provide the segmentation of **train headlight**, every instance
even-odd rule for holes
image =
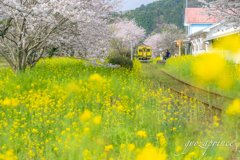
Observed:
[[[142,54],[145,55],[146,55],[146,53]]]

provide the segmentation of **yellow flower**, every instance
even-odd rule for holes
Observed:
[[[17,160],[17,156],[14,156],[13,150],[9,149],[11,150],[6,151],[6,153],[4,154],[0,154],[0,159],[7,160]]]
[[[176,148],[176,152],[181,151],[183,149],[181,148],[183,147],[179,146]]]
[[[240,114],[240,99],[235,99],[233,102],[228,108],[226,112],[229,116],[237,114]]]
[[[147,147],[152,147],[154,146],[150,143],[148,143],[144,146]]]
[[[86,149],[83,153],[84,156],[86,157],[90,155],[92,153],[90,151]]]
[[[142,137],[146,138],[147,137],[146,132],[141,130],[142,131],[138,131],[136,135],[140,137]]]
[[[177,128],[173,127],[173,131],[176,131],[176,129]]]
[[[146,149],[146,147],[137,155],[136,160],[167,160],[167,155],[164,149],[162,148],[158,149],[155,147],[147,147]]]
[[[8,98],[6,98],[2,103],[3,106],[10,106],[11,104],[11,100]]]
[[[94,118],[93,120],[94,124],[98,125],[101,124],[102,117],[99,115],[95,117]]]
[[[160,142],[160,144],[162,147],[166,147],[167,143],[163,134],[164,133],[159,133],[157,134],[157,138]]]
[[[9,98],[11,99],[7,98],[6,99],[2,101],[2,105],[4,106],[8,106],[17,107],[15,106],[19,105],[19,100],[16,98]]]
[[[56,147],[55,146],[54,151],[58,151],[58,148]]]
[[[136,108],[137,109],[140,107],[137,105]]]
[[[223,158],[222,157],[218,157],[217,160],[223,160]]]
[[[91,81],[101,83],[105,82],[106,80],[103,78],[98,74],[94,74],[90,76],[89,81]]]
[[[114,148],[113,147],[112,145],[111,145],[107,146],[105,146],[105,151],[109,151]]]
[[[221,120],[216,116],[215,116],[212,118],[216,120],[216,121]]]
[[[129,151],[133,151],[135,149],[135,145],[133,144],[128,144],[128,149]]]
[[[12,98],[11,101],[12,104],[10,104],[14,107],[18,106],[19,104],[19,100],[15,98]]]
[[[1,160],[4,159],[2,160],[6,159],[4,154],[0,154],[0,158]]]
[[[218,127],[219,123],[217,122],[215,122],[216,127]]]
[[[37,133],[37,129],[32,129],[33,134],[34,133]]]
[[[80,119],[84,121],[85,121],[91,118],[91,116],[92,112],[88,110],[86,110],[80,115]]]
[[[190,153],[186,156],[184,160],[191,160],[193,158],[191,157],[196,157],[195,154],[195,152],[192,152]]]
[[[121,105],[120,104],[117,108],[117,112],[118,110],[119,112],[123,110],[123,106]]]

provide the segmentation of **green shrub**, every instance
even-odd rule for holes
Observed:
[[[109,59],[109,63],[114,64],[112,65],[116,65],[116,64],[121,66],[122,67],[129,68],[133,68],[133,63],[129,58],[125,57],[117,57],[115,58],[111,58]]]
[[[120,52],[116,50],[112,50],[109,55],[109,58],[111,58],[124,57],[131,58],[131,50],[123,50]]]

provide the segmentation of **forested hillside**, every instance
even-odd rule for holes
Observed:
[[[121,14],[120,17],[128,17],[126,18],[131,19],[135,18],[135,20],[139,26],[141,26],[145,29],[146,29],[147,34],[156,33],[157,33],[161,32],[164,28],[162,24],[167,23],[167,24],[172,23],[178,26],[179,28],[184,29],[184,10],[186,6],[186,0],[159,0],[161,1],[156,1],[145,6],[145,5],[140,6],[140,7],[130,11]],[[200,7],[200,3],[196,0],[189,0],[188,3],[188,7]]]

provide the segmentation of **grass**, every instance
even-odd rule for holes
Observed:
[[[65,58],[61,59],[50,59],[42,60],[32,69],[28,68],[25,73],[15,75],[9,68],[0,69],[0,139],[1,143],[0,150],[0,159],[48,159],[55,160],[96,159],[111,160],[134,159],[138,160],[191,159],[228,159],[238,156],[238,141],[239,125],[237,118],[223,114],[217,117],[208,117],[208,113],[201,104],[182,96],[178,97],[173,93],[160,87],[147,72],[141,69],[141,64],[136,62],[132,71],[125,69],[112,69],[101,67],[94,67],[76,59]],[[235,145],[224,147],[211,146],[208,150],[197,146],[193,147],[188,146],[189,151],[182,154],[189,141],[199,141],[204,142],[211,141],[232,141]],[[205,150],[206,154],[202,156]]]
[[[5,62],[3,63],[8,62],[3,58],[5,57],[0,57],[0,62]]]

